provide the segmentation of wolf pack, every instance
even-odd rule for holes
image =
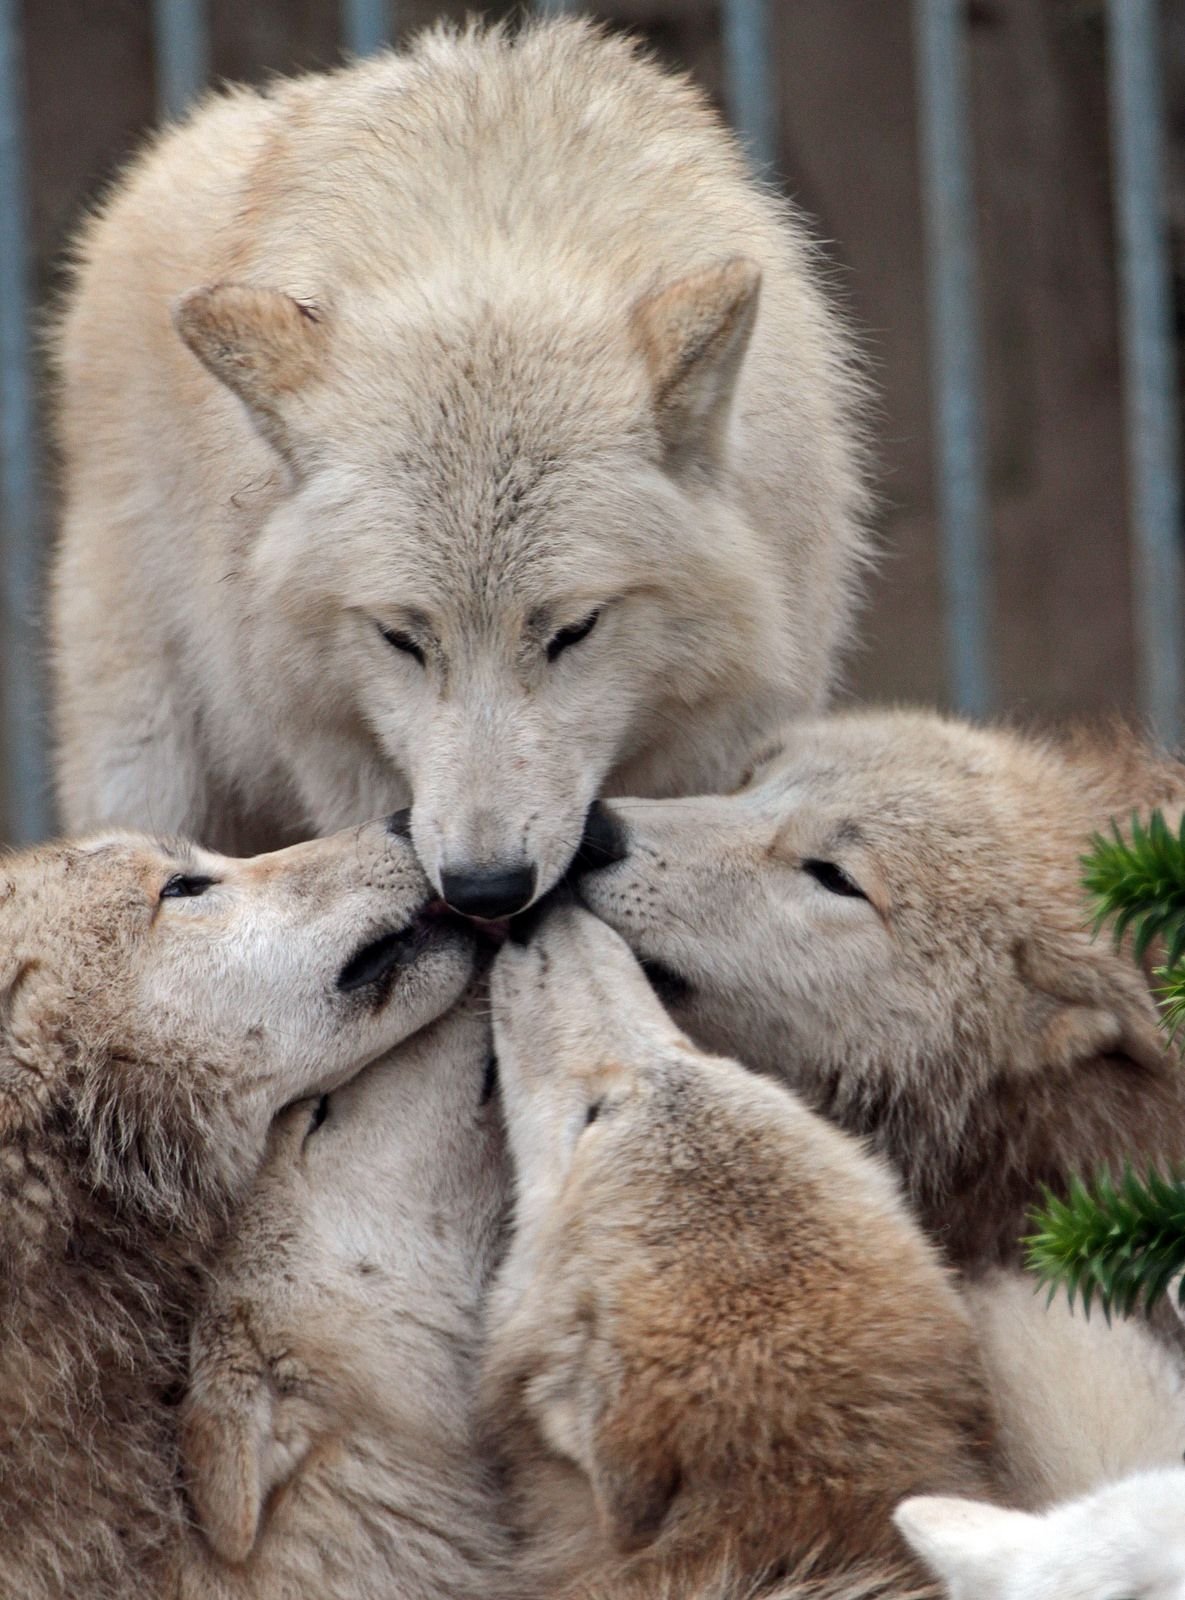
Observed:
[[[1152,963],[1091,932],[1079,858],[1113,816],[1185,813],[1185,764],[1117,725],[1042,735],[909,709],[827,709],[871,554],[863,371],[803,219],[759,180],[701,92],[625,39],[577,18],[427,31],[405,50],[256,89],[221,89],[146,146],[83,226],[52,334],[62,502],[49,617],[61,840],[0,861],[0,1595],[21,1600],[1182,1600],[1185,1592],[1185,1331],[1172,1313],[1109,1323],[1040,1292],[1022,1267],[1031,1207],[1081,1173],[1185,1162],[1185,1071],[1159,1025]]]

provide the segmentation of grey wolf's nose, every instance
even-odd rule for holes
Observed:
[[[385,820],[386,831],[395,837],[407,839],[411,838],[411,811],[409,807],[389,815]]]
[[[599,801],[594,801],[587,812],[582,840],[574,858],[571,870],[577,876],[585,872],[612,865],[625,859],[629,853],[628,835],[622,823]]]
[[[461,914],[488,920],[496,920],[510,917],[521,911],[530,903],[535,891],[536,875],[534,865],[453,870],[441,870],[441,893],[450,907]]]

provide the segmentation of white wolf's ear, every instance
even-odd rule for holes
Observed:
[[[963,1498],[924,1495],[902,1501],[892,1519],[912,1549],[936,1577],[946,1583],[956,1600],[991,1600],[1018,1554],[1030,1546],[1039,1527],[1039,1519],[1029,1514]]]
[[[190,1386],[181,1410],[180,1429],[182,1465],[189,1496],[200,1528],[216,1554],[230,1565],[245,1562],[255,1545],[267,1496],[290,1478],[310,1448],[311,1440],[289,1429],[282,1441],[277,1434],[277,1397],[266,1362],[240,1316],[233,1314],[208,1319],[195,1331],[191,1353]]]
[[[1026,1033],[1039,1057],[1033,1065],[1060,1067],[1101,1054],[1122,1054],[1152,1070],[1164,1065],[1167,1048],[1145,977],[1135,964],[1102,937],[1093,941],[1086,932],[1055,940],[1030,939],[1018,952],[1018,967],[1031,992]]]
[[[287,402],[319,372],[325,356],[329,333],[323,310],[280,291],[230,283],[191,289],[174,305],[174,324],[182,340],[210,372],[243,401],[259,433],[295,468],[296,445]]]
[[[711,467],[720,459],[733,396],[756,316],[762,272],[753,261],[737,257],[723,265],[695,273],[636,303],[631,315],[631,330],[649,368],[656,423],[670,469],[699,464]]]

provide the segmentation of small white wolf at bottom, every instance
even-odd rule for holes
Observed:
[[[1038,1514],[1028,1514],[958,1497],[924,1496],[904,1500],[893,1519],[914,1550],[948,1586],[950,1600],[1185,1600],[1185,1468],[1170,1468],[1136,1474]]]

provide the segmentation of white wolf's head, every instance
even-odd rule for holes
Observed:
[[[192,292],[177,309],[180,333],[208,368],[242,399],[288,482],[277,508],[240,562],[252,596],[249,647],[306,806],[321,830],[412,802],[411,833],[428,874],[456,909],[493,918],[513,914],[551,886],[572,858],[588,805],[618,770],[659,744],[690,760],[686,725],[693,709],[711,757],[709,784],[739,764],[744,739],[769,723],[770,682],[797,681],[770,557],[738,509],[727,441],[734,390],[756,314],[760,271],[739,258],[658,288],[631,307],[601,305],[593,288],[543,302],[538,283],[477,312],[444,283],[425,287],[422,303],[304,305],[283,292],[228,285]],[[335,752],[331,762],[298,760],[312,730]]]
[[[894,1517],[903,1534],[933,1572],[947,1583],[950,1600],[1185,1600],[1185,1469],[1170,1469],[1137,1475],[1036,1516],[959,1498],[919,1497],[905,1501]]]

